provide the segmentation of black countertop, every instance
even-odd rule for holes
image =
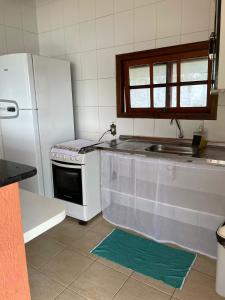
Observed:
[[[21,181],[30,177],[35,176],[37,172],[36,168],[30,166],[17,163],[5,160],[0,159],[0,187],[6,186],[6,185]]]

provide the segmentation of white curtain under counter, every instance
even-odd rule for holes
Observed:
[[[211,257],[216,257],[216,250],[217,245],[215,232],[217,228],[225,219],[225,168],[201,164],[177,162],[169,160],[148,158],[136,155],[123,154],[118,152],[102,151],[101,156],[101,164],[102,180],[101,184],[103,212],[104,218],[116,225],[133,230],[153,239],[164,242],[174,243],[186,248],[192,250],[205,254]]]

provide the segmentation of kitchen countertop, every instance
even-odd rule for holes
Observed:
[[[146,148],[156,144],[164,144],[190,146],[192,141],[191,140],[169,139],[163,139],[158,138],[127,136],[120,136],[119,138],[106,142],[100,144],[95,147],[101,150],[106,150],[116,152],[134,154],[153,158],[157,158],[173,160],[177,161],[184,162],[214,165],[223,166],[225,167],[225,145],[219,145],[215,143],[211,143],[202,151],[196,155],[192,156],[190,155],[162,153],[150,151],[145,151]]]
[[[37,172],[36,168],[29,166],[13,162],[1,159],[0,160],[0,187],[1,187],[17,182],[21,181],[30,177],[35,176]]]

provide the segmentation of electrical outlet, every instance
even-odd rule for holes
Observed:
[[[116,124],[112,123],[110,126],[110,131],[113,136],[115,136],[117,132],[116,131]]]

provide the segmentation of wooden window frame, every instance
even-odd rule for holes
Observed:
[[[187,44],[150,50],[117,55],[116,58],[116,81],[117,103],[117,116],[121,118],[153,118],[164,119],[175,118],[180,119],[215,120],[217,116],[218,95],[211,95],[211,88],[213,83],[212,76],[212,61],[208,58],[208,80],[181,82],[180,79],[180,61],[183,59],[191,59],[205,57],[209,57],[209,41],[200,42]],[[207,107],[180,107],[180,90],[181,86],[190,85],[195,85],[198,84],[207,84]],[[153,84],[153,65],[161,62],[164,63],[177,62],[177,82],[172,82],[164,84]],[[172,99],[169,96],[171,86],[177,86],[177,107],[155,108],[153,106],[153,87],[166,87],[166,103]],[[150,66],[150,84],[148,85],[136,86],[130,87],[129,80],[129,66],[148,65]],[[131,108],[130,101],[130,88],[135,89],[148,87],[150,90],[151,108]],[[169,74],[167,74],[167,79],[169,79]]]

